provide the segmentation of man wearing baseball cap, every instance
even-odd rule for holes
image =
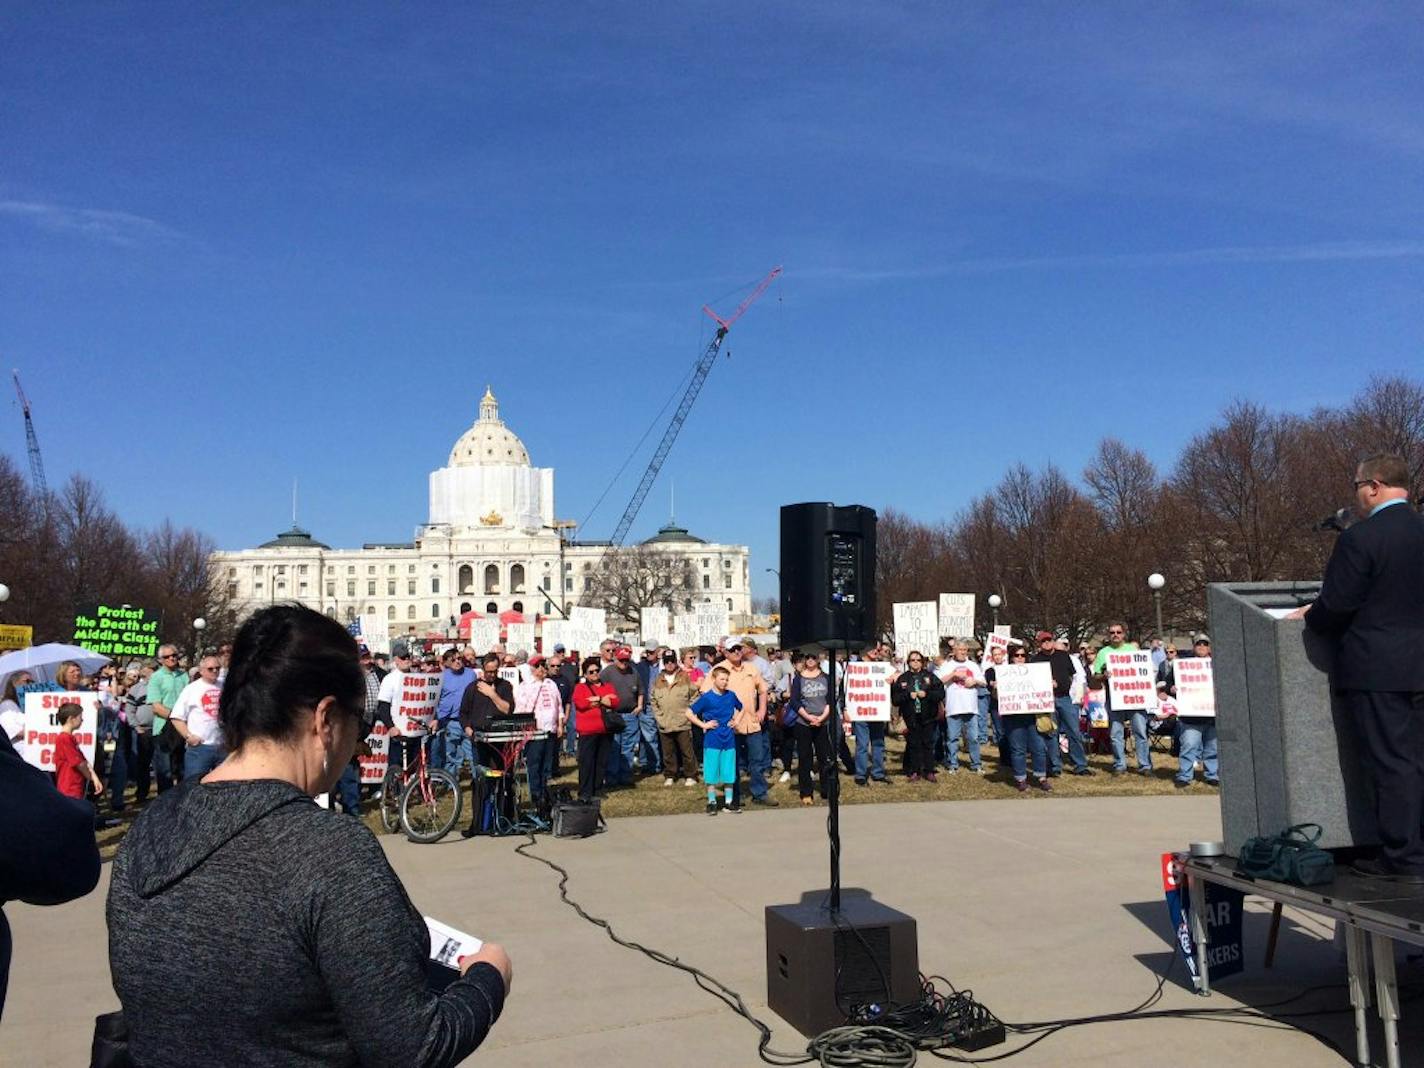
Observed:
[[[625,717],[625,728],[611,746],[606,781],[610,787],[625,788],[633,786],[634,772],[641,733],[639,718],[644,706],[644,693],[638,673],[631,663],[632,651],[630,647],[619,644],[612,649],[613,662],[601,671],[601,681],[612,685],[618,698],[617,708]]]
[[[1095,773],[1088,766],[1081,730],[1078,711],[1071,697],[1075,668],[1070,654],[1059,648],[1054,634],[1047,630],[1041,630],[1035,635],[1040,648],[1029,661],[1049,664],[1052,676],[1055,705],[1055,718],[1057,729],[1047,741],[1048,776],[1055,777],[1062,773],[1062,755],[1058,740],[1059,731],[1067,737],[1070,759],[1073,764],[1072,775],[1089,777]]]

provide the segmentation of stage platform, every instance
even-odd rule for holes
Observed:
[[[844,879],[918,920],[921,967],[946,975],[1010,1022],[1123,1011],[1146,998],[1173,957],[1158,855],[1221,834],[1214,796],[1094,798],[1017,797],[1000,801],[859,805],[842,810]],[[391,836],[382,841],[418,906],[455,926],[507,944],[516,965],[514,996],[490,1040],[468,1063],[486,1068],[540,1068],[555,1063],[618,1064],[636,1068],[721,1068],[757,1064],[755,1030],[683,976],[617,946],[559,902],[554,872],[513,854],[517,839],[448,839],[422,847]],[[590,912],[610,919],[622,934],[695,963],[742,992],[750,1008],[773,1027],[777,1049],[801,1049],[803,1039],[765,1008],[763,906],[792,900],[826,882],[825,810],[784,808],[732,816],[670,816],[614,820],[609,833],[590,840],[539,840],[538,851],[571,871],[570,891]],[[1337,983],[1336,988],[1271,1012],[1330,1007],[1336,1015],[1241,1025],[1179,1019],[1144,1020],[1076,1028],[1055,1035],[1006,1063],[1025,1066],[1208,1066],[1288,1063],[1293,1068],[1347,1065],[1355,1043],[1342,957],[1329,918],[1287,906],[1273,970],[1261,970],[1271,903],[1248,897],[1245,918],[1246,974],[1222,981],[1209,999],[1191,993],[1179,962],[1158,1008],[1217,1008],[1282,1001],[1308,986]],[[6,906],[16,939],[9,1004],[0,1027],[0,1066],[86,1064],[91,1017],[117,1006],[108,977],[103,907],[108,875],[97,893],[58,909]],[[1404,1065],[1424,1066],[1424,1013],[1406,1003],[1400,1036]],[[1400,985],[1424,982],[1424,969],[1400,957]],[[1012,1039],[982,1055],[999,1055],[1021,1043]],[[1298,1028],[1315,1030],[1347,1056]]]

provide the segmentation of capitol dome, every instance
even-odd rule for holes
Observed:
[[[504,423],[499,416],[498,403],[489,386],[480,403],[478,419],[456,442],[450,454],[448,467],[461,467],[481,465],[507,465],[530,466],[529,455],[521,440]]]

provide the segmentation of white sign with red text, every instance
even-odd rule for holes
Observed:
[[[388,746],[387,729],[383,723],[376,723],[365,740],[370,753],[359,756],[360,780],[361,784],[380,784],[384,779],[388,764]]]
[[[894,673],[893,665],[877,661],[856,661],[845,664],[845,718],[852,722],[889,722],[891,718],[891,692],[890,687]]]
[[[1173,667],[1175,677],[1177,714],[1184,717],[1216,718],[1212,660],[1208,658],[1177,658]]]
[[[994,667],[999,716],[1034,715],[1052,714],[1055,709],[1052,674],[1049,663],[1033,663],[1016,665],[1002,664]]]
[[[60,731],[56,715],[60,706],[67,703],[78,703],[83,710],[79,727],[74,734],[84,759],[92,765],[94,761],[101,694],[94,692],[32,692],[24,695],[24,759],[30,764],[48,772],[53,772],[55,740]]]
[[[1105,662],[1112,707],[1121,710],[1133,709],[1142,710],[1156,709],[1157,704],[1155,680],[1156,673],[1150,652],[1140,650],[1108,651]]]
[[[409,672],[400,674],[397,685],[397,699],[392,704],[391,712],[394,725],[403,734],[420,734],[427,728],[436,710],[441,686],[441,675]]]

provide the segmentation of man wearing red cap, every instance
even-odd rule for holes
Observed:
[[[631,787],[634,783],[634,770],[641,733],[639,714],[643,711],[645,695],[639,675],[631,663],[632,649],[625,645],[619,645],[613,650],[614,661],[601,672],[601,680],[612,685],[618,698],[618,709],[625,719],[625,727],[622,733],[614,739],[609,758],[607,781],[610,787]]]
[[[1095,774],[1088,766],[1080,725],[1078,710],[1070,696],[1075,672],[1071,655],[1060,649],[1052,632],[1041,629],[1036,635],[1040,650],[1030,658],[1030,662],[1049,663],[1053,681],[1056,725],[1058,729],[1047,740],[1048,775],[1055,778],[1062,773],[1062,754],[1057,733],[1062,732],[1068,739],[1069,757],[1073,764],[1072,775],[1089,776]]]

